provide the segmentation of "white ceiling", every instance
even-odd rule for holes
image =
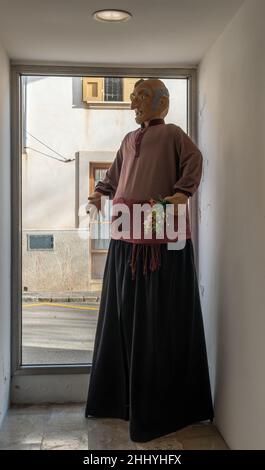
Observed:
[[[0,38],[10,57],[15,60],[22,61],[69,63],[101,65],[172,66],[192,66],[197,65],[205,53],[235,14],[245,0],[0,0]],[[133,17],[129,22],[114,24],[96,22],[91,16],[93,11],[105,8],[120,8],[130,11]]]

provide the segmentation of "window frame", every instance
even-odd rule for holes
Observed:
[[[22,263],[22,174],[21,169],[22,163],[21,159],[23,148],[22,115],[22,88],[21,77],[25,75],[38,76],[58,76],[81,77],[89,76],[102,77],[144,77],[165,79],[170,78],[175,79],[180,78],[187,79],[187,132],[193,140],[197,143],[197,130],[196,126],[197,118],[196,102],[197,92],[197,68],[148,68],[118,67],[114,68],[102,67],[80,66],[71,65],[67,66],[48,65],[18,64],[11,61],[11,71],[10,75],[11,81],[11,286],[11,332],[12,336],[11,347],[11,376],[28,375],[43,375],[64,374],[68,375],[77,374],[88,374],[91,369],[91,364],[51,365],[38,366],[32,365],[22,365]],[[193,229],[195,256],[197,252],[197,192],[192,199],[190,210]]]
[[[82,77],[82,101],[87,108],[92,109],[130,109],[131,105],[130,99],[124,99],[120,101],[99,99],[98,97],[95,97],[95,100],[85,100],[84,95],[86,94],[85,89],[85,85],[84,80],[89,79],[93,79],[93,77],[85,76],[87,77]],[[136,82],[140,77],[120,77],[123,79],[123,95],[128,95],[129,98],[128,89],[130,85],[129,78],[133,78],[133,82]],[[103,81],[101,84],[103,93],[104,96],[105,88],[105,82],[104,82],[105,77],[95,77],[95,83],[98,82],[99,87],[102,79]],[[121,78],[119,77],[110,77],[113,78]]]

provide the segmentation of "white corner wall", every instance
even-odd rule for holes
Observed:
[[[6,53],[0,43],[0,425],[5,415],[9,402],[10,376],[10,312],[11,308],[10,305],[11,301],[10,296],[10,260],[11,256],[10,243],[10,213],[11,209],[10,204],[10,96],[9,73],[9,60]]]
[[[265,0],[246,0],[232,20],[214,44],[207,52],[199,66],[198,77],[199,104],[198,109],[198,144],[204,156],[204,173],[199,195],[199,278],[206,328],[208,351],[215,402],[215,422],[231,449],[265,449],[265,224],[265,30],[264,26]]]

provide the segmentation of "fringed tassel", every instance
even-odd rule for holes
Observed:
[[[137,263],[137,259],[139,255],[139,246],[141,249],[141,245],[133,244],[132,249],[131,260],[130,264],[132,273],[132,277],[133,281],[135,279],[136,267]]]
[[[143,273],[146,277],[147,272],[148,260],[148,247],[149,246],[145,245],[143,247],[144,254],[143,259]]]
[[[149,269],[153,272],[159,268],[161,264],[160,249],[160,245],[150,245],[150,246],[143,244],[133,244],[132,249],[130,267],[131,265],[132,277],[134,281],[136,272],[137,264],[137,259],[139,258],[139,254],[142,249],[143,253],[143,273],[146,277],[148,269],[148,254],[150,253]],[[150,247],[150,252],[149,250]]]
[[[160,245],[151,245],[150,247],[151,251],[150,264],[149,266],[151,271],[155,271],[155,270],[159,269],[160,265],[161,265],[160,252]]]

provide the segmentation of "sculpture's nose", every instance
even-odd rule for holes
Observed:
[[[131,102],[131,109],[135,109],[137,106],[137,99],[135,98],[133,98]]]

